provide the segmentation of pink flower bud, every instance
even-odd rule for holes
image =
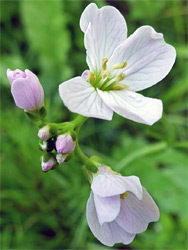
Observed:
[[[54,158],[53,157],[48,159],[47,162],[44,158],[43,156],[42,158],[42,163],[41,161],[42,171],[45,172],[46,172],[50,170],[55,167],[57,163],[56,162]]]
[[[58,154],[56,155],[56,159],[59,165],[60,164],[61,164],[66,161],[66,159],[68,156],[68,154]]]
[[[59,154],[65,154],[69,153],[73,151],[75,147],[75,141],[74,143],[72,136],[71,138],[70,134],[62,134],[57,137],[56,144],[56,149]]]
[[[22,109],[30,111],[32,110],[39,109],[43,106],[44,98],[44,93],[43,88],[41,85],[37,76],[30,71],[26,69],[25,72],[21,71],[22,70],[17,69],[13,71],[9,69],[7,71],[7,76],[9,81],[11,85],[11,92],[13,96],[15,102],[18,107]]]
[[[50,134],[50,129],[49,125],[47,125],[43,126],[43,127],[39,129],[38,136],[41,140],[46,141],[52,137],[51,132]]]

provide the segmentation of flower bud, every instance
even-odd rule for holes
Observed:
[[[50,170],[55,168],[57,165],[57,163],[53,155],[51,154],[47,154],[49,155],[43,155],[42,157],[41,164],[43,173],[44,172],[46,172]]]
[[[56,161],[57,159],[58,164],[61,164],[70,160],[71,160],[74,155],[74,152],[71,152],[67,154],[57,154],[56,157]]]
[[[65,154],[69,153],[73,151],[75,147],[75,143],[73,139],[70,135],[71,134],[66,133],[68,134],[63,134],[58,136],[56,142],[56,149],[59,155],[60,154]]]
[[[13,71],[9,69],[7,71],[7,76],[9,81],[11,85],[11,92],[13,96],[15,102],[18,107],[27,111],[39,110],[42,108],[44,101],[44,91],[42,86],[39,81],[38,77],[30,71],[26,69],[25,72],[21,71],[22,70],[17,69]]]
[[[39,143],[39,147],[41,151],[45,151],[49,152],[53,150],[55,147],[55,145],[54,138],[50,138],[48,141],[44,141],[41,143]]]
[[[68,155],[69,154],[58,154],[56,155],[56,159],[59,165],[60,164],[61,164],[65,162]]]
[[[50,132],[50,126],[48,125],[46,125],[41,128],[39,128],[38,136],[41,140],[46,141],[52,137],[51,133]]]

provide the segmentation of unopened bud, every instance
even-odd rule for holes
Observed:
[[[54,138],[50,138],[48,141],[44,141],[41,143],[39,143],[39,146],[40,150],[49,152],[53,150],[55,147],[55,145]]]
[[[41,151],[47,151],[47,142],[45,141],[42,142],[44,143],[39,143],[39,147]]]
[[[68,132],[67,134],[63,134],[58,136],[55,144],[56,145],[56,149],[59,155],[60,154],[65,154],[69,153],[73,151],[75,147],[75,142]]]
[[[44,103],[44,91],[42,85],[41,85],[37,76],[29,70],[26,69],[25,72],[22,71],[18,69],[13,71],[9,69],[7,71],[7,76],[9,81],[11,85],[11,92],[13,96],[15,102],[18,107],[27,111],[33,111],[40,110],[42,107]]]
[[[57,132],[57,129],[55,125],[50,124],[50,125],[48,124],[44,126],[40,128],[39,127],[38,137],[42,140],[46,141],[55,136]]]
[[[69,154],[58,154],[56,155],[56,159],[59,165],[60,164],[61,164],[65,162],[68,155]]]
[[[39,129],[38,136],[40,139],[46,141],[51,138],[50,130],[50,126],[48,125],[47,125],[43,126],[43,127]]]
[[[54,169],[57,165],[57,163],[53,155],[51,153],[50,155],[46,155],[48,156],[44,155],[43,154],[41,164],[42,168],[42,171],[45,172],[50,171],[48,170]]]

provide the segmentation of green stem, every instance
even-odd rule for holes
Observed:
[[[85,162],[89,161],[89,159],[83,152],[80,147],[78,142],[78,138],[77,137],[76,143],[75,152],[78,157],[82,162],[84,165],[85,163]]]
[[[81,127],[85,122],[85,121],[89,118],[79,115],[71,122],[74,124],[74,128],[75,130],[79,130]]]
[[[78,138],[77,137],[76,143],[75,152],[77,156],[82,162],[84,165],[90,172],[95,173],[99,170],[98,169],[94,162],[89,159],[83,152],[80,147],[78,142]]]
[[[79,145],[78,138],[78,136],[80,129],[84,123],[88,118],[87,118],[79,115],[71,122],[74,124],[74,128],[77,133],[76,142],[75,152],[77,156],[82,162],[86,167],[88,170],[94,173],[97,172],[98,169],[94,163],[84,154]]]

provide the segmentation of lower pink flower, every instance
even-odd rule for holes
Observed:
[[[96,238],[103,244],[108,246],[112,246],[116,243],[128,244],[132,242],[136,234],[144,232],[147,228],[149,223],[158,220],[160,215],[159,210],[154,201],[146,190],[141,184],[139,178],[135,176],[124,177],[113,172],[101,165],[97,174],[94,174],[93,180],[91,186],[92,190],[87,205],[87,219],[89,227]]]

